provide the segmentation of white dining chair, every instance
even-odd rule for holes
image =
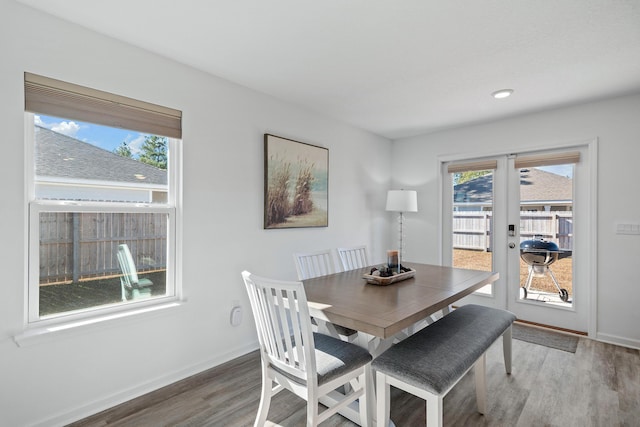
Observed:
[[[303,253],[294,253],[294,257],[298,278],[300,280],[304,280],[321,276],[337,273],[336,265],[334,261],[334,255],[330,249],[316,251]],[[326,322],[327,332],[334,335],[345,337],[346,340],[353,342],[357,339],[357,331],[353,329],[348,328],[338,325],[334,325]],[[318,319],[313,319],[315,324],[321,323]]]
[[[364,246],[345,247],[337,248],[337,252],[342,265],[343,270],[346,271],[366,267],[368,266],[367,252],[367,248],[363,245]]]
[[[294,253],[294,259],[299,280],[303,280],[331,274],[338,272],[334,259],[333,252],[329,249],[302,253]]]
[[[280,281],[259,277],[244,270],[242,274],[254,316],[260,346],[262,370],[262,387],[260,403],[254,426],[265,426],[272,396],[285,388],[307,401],[307,426],[315,426],[359,398],[360,425],[369,426],[366,384],[371,381],[371,355],[366,349],[333,337],[312,332],[311,320],[305,292],[302,282]],[[319,413],[319,399],[331,393],[333,397],[339,396],[333,391],[342,386],[345,393],[334,405]]]

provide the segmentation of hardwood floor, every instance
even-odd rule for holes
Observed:
[[[640,426],[640,351],[597,342],[581,337],[575,354],[549,348],[517,340],[513,340],[513,375],[505,375],[502,354],[502,344],[499,339],[489,350],[487,359],[488,411],[484,416],[477,413],[476,409],[473,371],[466,375],[444,399],[444,426]],[[253,352],[222,365],[72,424],[73,427],[99,426],[194,426],[249,426],[253,424],[259,401],[260,387],[259,353]],[[267,426],[303,426],[305,419],[305,402],[285,390],[276,396],[272,402]],[[425,406],[423,400],[394,389],[392,396],[392,418],[397,426],[425,426]],[[336,414],[322,426],[355,426],[349,421]]]

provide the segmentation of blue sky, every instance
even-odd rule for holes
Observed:
[[[109,151],[115,150],[123,141],[127,143],[135,157],[140,151],[140,147],[144,141],[146,134],[134,131],[98,125],[90,123],[69,120],[55,117],[40,115],[35,115],[35,124],[41,126],[102,148]]]
[[[539,169],[559,175],[567,177],[572,178],[573,174],[573,165],[571,164],[566,164],[568,165],[546,166],[542,167],[538,167],[538,170]]]

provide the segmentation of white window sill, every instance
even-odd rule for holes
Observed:
[[[92,332],[121,324],[128,324],[134,316],[136,320],[149,318],[181,307],[187,302],[182,299],[158,304],[120,312],[107,314],[100,316],[41,326],[30,327],[13,337],[15,344],[20,347],[25,347],[52,341],[61,337],[70,337]]]

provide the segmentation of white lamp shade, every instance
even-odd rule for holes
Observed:
[[[408,212],[418,212],[417,203],[417,192],[410,190],[389,190],[387,194],[386,209],[387,211]]]

